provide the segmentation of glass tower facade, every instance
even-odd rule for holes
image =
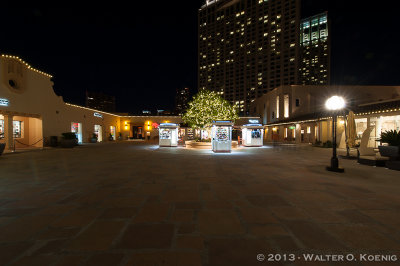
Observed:
[[[300,23],[300,65],[299,72],[300,84],[307,85],[322,85],[330,83],[330,44],[329,31],[328,14],[326,12],[304,19],[302,19]]]

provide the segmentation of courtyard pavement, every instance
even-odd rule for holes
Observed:
[[[398,265],[400,257],[400,172],[360,165],[353,160],[339,160],[346,172],[342,174],[324,171],[330,160],[331,150],[306,146],[268,146],[261,148],[240,148],[229,154],[214,154],[207,150],[193,150],[181,148],[161,148],[146,143],[125,142],[86,145],[72,149],[53,149],[0,156],[0,265],[136,265],[140,266],[171,265],[187,266],[196,265],[354,265],[380,265],[384,263],[360,261],[359,254],[377,255],[381,254],[396,255],[398,260],[384,265]],[[355,255],[356,262],[327,263],[305,262],[303,254]],[[282,258],[280,262],[267,262],[268,254],[280,254]],[[282,261],[285,255],[295,254],[295,262]]]

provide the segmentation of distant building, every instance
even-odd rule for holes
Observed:
[[[229,101],[238,106],[241,114],[249,113],[250,105],[254,100],[270,90],[283,85],[295,84],[299,82],[298,74],[299,60],[300,1],[294,0],[207,0],[199,11],[198,22],[199,28],[198,45],[199,49],[198,62],[198,88],[216,91]]]
[[[188,106],[188,102],[190,98],[190,93],[189,88],[185,88],[181,89],[177,89],[176,93],[175,102],[175,114],[180,115],[182,115],[185,110],[186,110]]]
[[[115,98],[116,97],[107,95],[101,92],[88,92],[87,90],[86,95],[86,107],[107,112],[116,112],[116,107]]]
[[[328,14],[326,12],[307,18],[301,20],[300,25],[300,47],[299,74],[300,84],[307,85],[328,85],[330,82],[330,42],[329,31]]]

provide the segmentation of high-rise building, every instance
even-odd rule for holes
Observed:
[[[188,106],[188,102],[190,97],[190,92],[189,88],[185,88],[181,89],[177,89],[176,91],[175,104],[175,114],[180,115],[182,115]]]
[[[115,98],[116,97],[107,95],[101,92],[88,92],[87,90],[86,95],[86,107],[91,108],[102,111],[109,112],[116,112],[116,107]]]
[[[328,85],[330,82],[330,42],[329,31],[328,14],[326,12],[307,18],[301,20],[300,25],[300,55],[299,72],[300,84],[307,85]]]
[[[267,91],[282,85],[297,84],[299,80],[299,54],[298,46],[300,35],[300,0],[206,0],[205,4],[200,8],[198,17],[199,31],[198,46],[199,50],[198,81],[199,90],[206,89],[216,91],[229,101],[238,106],[241,114],[249,114],[250,103]]]

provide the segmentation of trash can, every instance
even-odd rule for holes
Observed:
[[[58,145],[58,137],[56,136],[51,136],[50,139],[50,146],[53,147],[57,147]]]

